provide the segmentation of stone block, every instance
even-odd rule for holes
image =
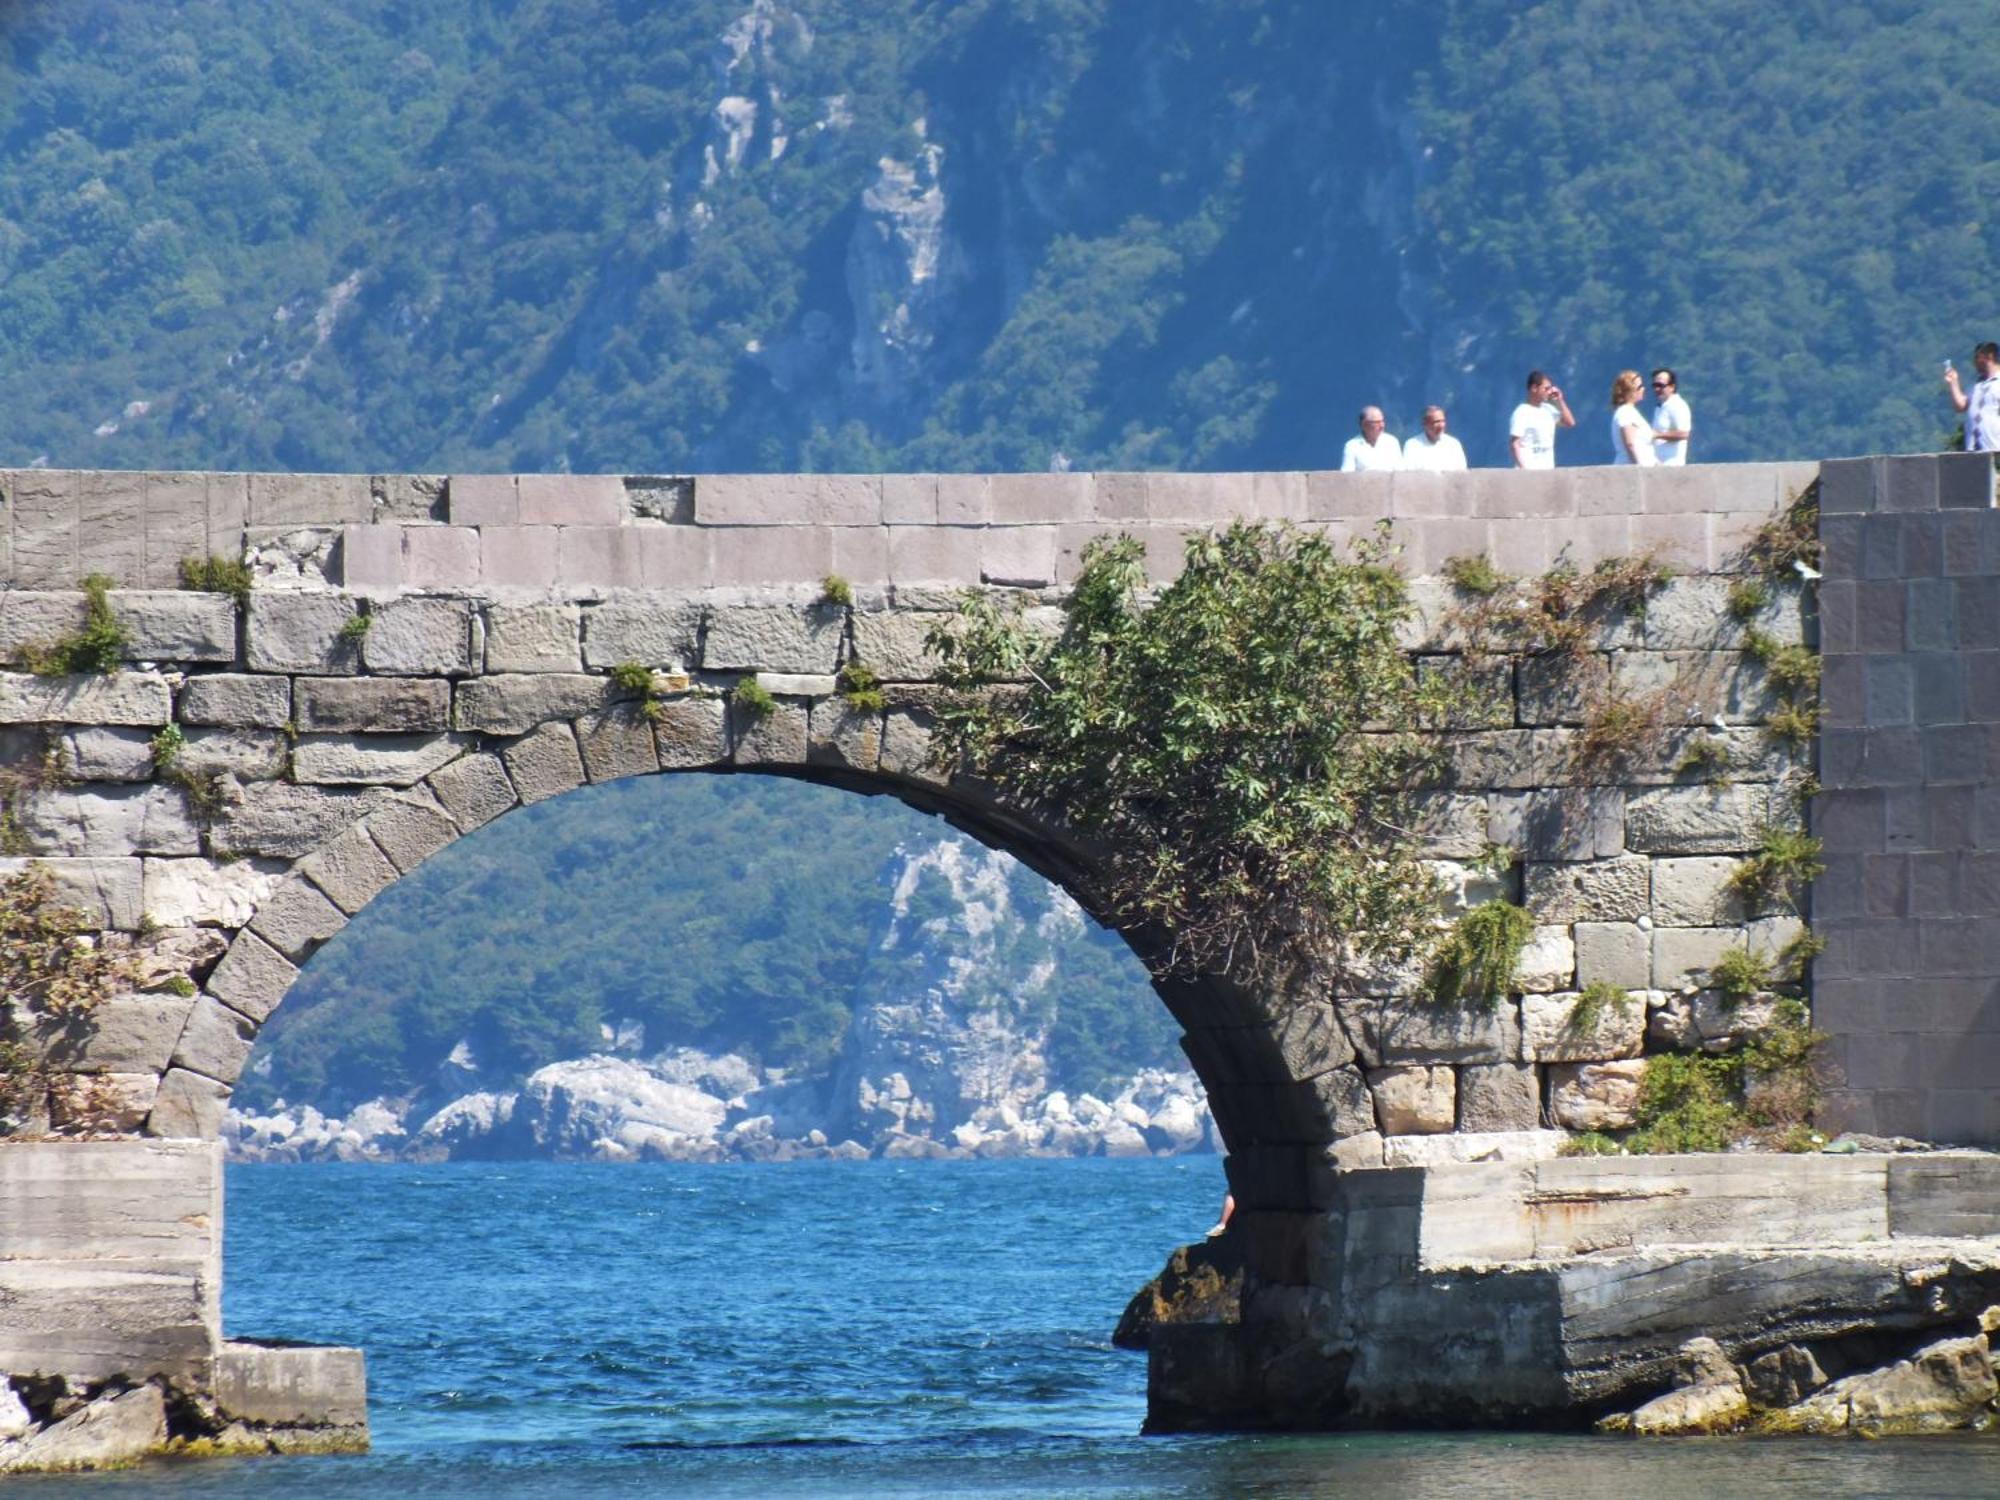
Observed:
[[[471,605],[459,599],[404,598],[378,604],[372,612],[370,626],[362,642],[363,661],[371,672],[387,675],[434,676],[466,674],[477,669],[470,652]]]
[[[7,476],[6,497],[12,516],[12,572],[15,585],[29,589],[73,587],[79,576],[77,475],[64,471],[17,471]]]
[[[716,608],[709,616],[702,651],[702,667],[714,671],[767,671],[813,673],[835,672],[845,632],[846,610],[831,606],[814,605],[802,608],[745,606]]]
[[[1761,664],[1736,652],[1644,652],[1621,653],[1613,670],[1614,689],[1624,700],[1657,705],[1666,722],[1707,723],[1718,716],[1733,724],[1762,723],[1780,706]]]
[[[1493,842],[1513,849],[1527,861],[1584,861],[1611,858],[1624,852],[1625,791],[1616,787],[1557,786],[1520,793],[1496,792],[1488,796],[1489,836]]]
[[[1646,1066],[1643,1058],[1600,1062],[1552,1063],[1548,1068],[1550,1112],[1556,1124],[1564,1129],[1598,1131],[1628,1128],[1635,1123],[1639,1092]]]
[[[222,1416],[264,1427],[366,1427],[367,1420],[365,1361],[360,1349],[326,1346],[266,1345],[233,1340],[222,1344],[216,1356],[214,1396]]]
[[[969,526],[940,525],[934,528],[889,528],[889,574],[895,585],[944,584],[968,585],[979,577],[983,530]],[[957,477],[985,480],[985,476],[941,476],[941,482]]]
[[[1522,726],[1581,725],[1588,716],[1590,706],[1604,697],[1611,673],[1607,658],[1594,653],[1579,657],[1556,655],[1523,658],[1518,667],[1518,712]]]
[[[1595,923],[1577,922],[1572,929],[1577,965],[1576,982],[1582,989],[1598,983],[1610,984],[1625,990],[1643,990],[1650,986],[1652,978],[1650,933],[1634,923]]]
[[[455,526],[514,527],[520,524],[520,508],[516,477],[511,475],[452,475],[449,480],[446,493],[449,519]]]
[[[1452,736],[1447,745],[1448,785],[1461,791],[1484,790],[1537,789],[1568,785],[1577,779],[1571,747],[1573,732],[1562,729],[1519,729],[1465,733]]]
[[[503,750],[503,761],[523,805],[536,803],[582,784],[584,780],[584,769],[574,733],[567,723],[543,724]]]
[[[141,583],[144,570],[144,474],[131,472],[101,471],[79,475],[76,487],[77,517],[77,575],[102,574],[127,587]]]
[[[1653,989],[1674,990],[1705,985],[1714,964],[1731,948],[1742,944],[1745,936],[1740,930],[1719,928],[1656,928],[1653,933]]]
[[[260,906],[249,928],[288,959],[297,964],[345,927],[347,916],[326,895],[302,876],[284,880]]]
[[[626,497],[622,478],[607,475],[521,474],[516,479],[520,523],[528,525],[619,527],[626,518]]]
[[[991,527],[980,534],[980,581],[991,585],[1032,588],[1046,587],[1056,580],[1056,531],[1054,527],[1034,526]]]
[[[19,662],[28,654],[28,648],[45,647],[81,628],[87,622],[87,602],[81,592],[12,590],[5,593],[6,608],[0,611],[0,660]]]
[[[290,859],[306,855],[365,814],[388,794],[380,791],[355,791],[277,782],[247,786],[225,804],[210,827],[213,847],[238,854]]]
[[[1460,1068],[1458,1078],[1458,1131],[1475,1133],[1533,1131],[1540,1125],[1541,1104],[1539,1075],[1533,1065],[1511,1062],[1470,1065]]]
[[[451,687],[442,677],[367,677],[357,678],[301,679],[295,693],[295,712],[298,729],[309,732],[408,733],[445,730],[449,727]]]
[[[1575,949],[1569,929],[1563,926],[1542,926],[1536,928],[1521,950],[1516,969],[1515,988],[1525,994],[1548,993],[1574,987]]]
[[[637,529],[612,526],[563,526],[557,530],[558,582],[567,590],[585,589],[640,588],[644,583]]]
[[[1410,827],[1424,857],[1463,860],[1476,859],[1486,851],[1489,842],[1487,798],[1481,794],[1437,793],[1420,794],[1414,799]]]
[[[754,675],[755,682],[768,693],[780,697],[823,698],[836,693],[837,677],[832,674],[808,674],[759,672]]]
[[[76,781],[142,781],[151,779],[154,771],[152,731],[144,728],[79,728],[64,732],[56,742],[63,776]]]
[[[403,527],[391,524],[348,525],[342,529],[339,546],[337,574],[341,586],[349,591],[377,598],[395,595],[405,582]]]
[[[40,1037],[51,1065],[65,1071],[88,1074],[158,1072],[164,1069],[182,1033],[194,1003],[191,997],[162,994],[113,995],[98,1004],[87,1028],[46,1027]]]
[[[832,546],[831,572],[846,579],[857,588],[879,589],[889,584],[888,531],[881,527],[845,527],[832,529],[830,535]]]
[[[297,967],[255,933],[240,932],[206,984],[207,993],[255,1022],[262,1022],[282,999],[299,972]]]
[[[184,725],[279,729],[291,719],[291,681],[288,677],[233,674],[215,674],[190,677],[181,690],[178,717]]]
[[[307,784],[410,786],[456,757],[467,746],[463,737],[446,734],[388,734],[342,735],[303,735],[294,753],[293,768],[296,781]]]
[[[952,617],[942,612],[894,610],[879,612],[855,611],[852,620],[855,657],[873,670],[882,681],[926,681],[934,678],[939,664],[924,643],[931,629],[948,622]]]
[[[695,482],[694,517],[702,526],[860,526],[881,524],[882,515],[881,477],[870,475],[699,475]]]
[[[236,657],[237,619],[235,603],[229,596],[185,591],[123,591],[109,594],[111,612],[128,637],[121,654],[128,660],[152,660],[182,662],[230,662]]]
[[[21,830],[36,853],[71,856],[110,857],[143,854],[198,854],[201,836],[180,789],[158,785],[88,785],[75,788],[45,787],[24,797],[17,815]]]
[[[426,782],[440,803],[462,830],[468,832],[488,822],[516,805],[517,799],[500,757],[487,753],[470,753],[434,772]]]
[[[1581,996],[1575,992],[1525,996],[1522,1003],[1522,1060],[1532,1063],[1598,1061],[1639,1056],[1643,1050],[1647,1024],[1647,1006],[1643,995],[1627,995],[1596,1008],[1594,1014],[1579,1014]]]
[[[1094,498],[1092,478],[1088,473],[1006,473],[989,476],[987,520],[994,526],[1014,527],[1035,523],[1073,522],[1094,519]],[[1155,476],[1148,476],[1149,502]]]
[[[248,478],[248,524],[253,527],[285,527],[368,522],[372,518],[372,496],[367,475],[343,474],[252,474]]]
[[[255,1040],[257,1024],[236,1010],[211,997],[202,995],[195,1000],[171,1059],[172,1065],[230,1085],[238,1078]]]
[[[1656,925],[1672,927],[1711,927],[1734,926],[1746,919],[1742,894],[1730,884],[1743,862],[1729,856],[1693,856],[1655,859],[1652,866],[1651,918]]]
[[[1515,1006],[1503,1000],[1489,1008],[1471,1004],[1445,1005],[1408,997],[1339,999],[1337,1008],[1347,1034],[1364,1063],[1371,1067],[1409,1063],[1488,1062],[1513,1061],[1519,1056],[1520,1028]]]
[[[455,720],[458,730],[503,735],[523,734],[543,723],[571,719],[609,706],[616,688],[608,677],[550,672],[488,676],[460,683],[456,689]]]
[[[171,691],[167,679],[152,673],[122,672],[108,676],[90,675],[39,677],[24,674],[0,673],[0,724],[51,723],[160,726],[168,722],[171,712]]]
[[[289,751],[287,737],[275,731],[210,728],[186,731],[181,751],[173,762],[175,772],[210,783],[217,777],[231,777],[244,782],[273,780],[285,773]]]
[[[652,667],[681,672],[696,660],[701,635],[702,611],[699,605],[679,600],[649,601],[642,603],[615,603],[592,606],[582,613],[583,660],[592,669],[605,670],[633,660]]]
[[[654,727],[656,746],[661,769],[695,768],[716,764],[727,758],[728,746],[725,731],[726,707],[720,698],[708,696],[683,696],[660,702]]]
[[[880,713],[856,711],[840,698],[819,700],[809,706],[807,755],[809,763],[872,771],[879,765],[883,735],[883,717]]]
[[[941,474],[938,478],[938,521],[942,527],[983,527],[990,519],[990,476],[983,474]],[[960,574],[961,581],[970,579],[971,574]]]
[[[1434,1134],[1452,1131],[1456,1116],[1456,1079],[1449,1066],[1399,1066],[1371,1069],[1366,1076],[1381,1131],[1386,1136]]]
[[[582,610],[575,604],[494,604],[486,608],[484,670],[489,673],[577,673],[582,670]]]
[[[397,879],[399,873],[362,827],[352,827],[337,836],[299,864],[298,872],[309,878],[345,913],[352,916]]]
[[[747,527],[709,529],[703,533],[708,545],[709,575],[706,582],[716,586],[763,590],[779,586],[818,584],[833,568],[833,530],[822,526],[800,526],[775,529]]]
[[[1756,847],[1771,809],[1769,792],[1758,785],[1735,784],[1724,786],[1664,787],[1632,795],[1626,802],[1626,846],[1632,851],[1649,854],[1704,854],[1741,852]]]
[[[400,873],[407,873],[460,836],[458,826],[441,805],[422,788],[389,801],[370,814],[365,825],[369,837]]]
[[[458,590],[479,588],[483,578],[481,534],[474,529],[445,526],[415,526],[403,528],[403,581],[408,588],[424,590]]]
[[[1524,904],[1540,923],[1550,924],[1622,922],[1634,921],[1648,913],[1652,862],[1639,855],[1624,855],[1613,858],[1582,863],[1530,863],[1524,867]]]
[[[179,565],[183,559],[205,557],[209,551],[207,532],[208,478],[200,474],[156,473],[147,475],[144,484],[144,536],[145,564],[141,580],[149,588],[173,588],[179,583]]]
[[[480,528],[481,580],[484,588],[502,590],[544,590],[555,586],[558,574],[558,549],[545,528],[487,525]]]
[[[148,1134],[158,1137],[212,1141],[219,1135],[231,1092],[228,1085],[187,1070],[170,1068],[161,1079],[146,1126]]]
[[[28,858],[0,857],[0,880],[20,874],[32,864],[52,877],[54,903],[80,911],[91,926],[131,932],[141,925],[143,912],[143,862],[136,858]]]
[[[278,883],[279,873],[267,861],[247,860],[219,863],[200,858],[176,859],[150,858],[144,861],[143,908],[155,924],[167,927],[212,926],[234,929],[246,924]]]
[[[937,524],[939,476],[932,474],[890,474],[882,476],[882,524],[890,526],[928,526]]]
[[[921,779],[942,780],[930,759],[932,719],[923,712],[892,710],[885,718],[881,768],[885,773]]]
[[[1308,1001],[1287,1010],[1272,1028],[1256,1028],[1270,1038],[1286,1077],[1301,1081],[1353,1063],[1356,1054],[1332,1002]]]
[[[302,593],[253,593],[248,612],[246,659],[251,669],[257,672],[338,675],[355,673],[360,665],[360,651],[353,638],[342,633],[359,613],[356,601],[342,594]]]
[[[763,764],[801,766],[807,763],[808,711],[803,705],[780,703],[770,714],[755,719],[732,702],[729,706],[729,726],[732,749],[731,758],[736,765]]]
[[[587,775],[593,783],[655,772],[660,769],[653,727],[638,704],[622,703],[578,719],[575,727]]]
[[[655,590],[687,590],[706,588],[712,580],[709,532],[687,525],[637,527],[641,572],[645,587]]]

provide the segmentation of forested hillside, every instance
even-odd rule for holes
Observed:
[[[519,811],[451,847],[383,895],[311,962],[264,1032],[235,1102],[259,1110],[278,1097],[339,1112],[370,1099],[423,1091],[455,1052],[454,1088],[509,1086],[542,1064],[604,1050],[644,1053],[689,1046],[811,1076],[829,1066],[859,1004],[911,992],[954,970],[970,924],[980,924],[933,869],[920,868],[904,902],[904,929],[924,936],[885,951],[894,888],[913,856],[960,837],[939,821],[892,802],[774,778],[677,776],[614,782]],[[962,1002],[973,1009],[1032,1010],[1024,1022],[1050,1022],[1047,1056],[1053,1085],[1084,1092],[1148,1066],[1183,1066],[1172,1021],[1121,938],[1085,921],[1041,922],[1060,893],[1020,865],[1007,875],[1010,922]]]
[[[1408,431],[1425,399],[1446,399],[1477,461],[1494,462],[1523,368],[1546,364],[1590,410],[1619,366],[1674,363],[1697,412],[1698,457],[1776,457],[1935,447],[1949,423],[1936,368],[1997,328],[2000,7],[1941,0],[1688,0],[1675,8],[1474,0],[1350,7],[1313,0],[956,0],[336,0],[33,0],[0,8],[0,464],[399,470],[616,470],[1325,465],[1367,399]],[[1564,458],[1606,458],[1600,424],[1585,423]]]

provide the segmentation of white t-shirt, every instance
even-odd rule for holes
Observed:
[[[1655,405],[1650,425],[1655,432],[1674,430],[1692,432],[1690,407],[1677,392]],[[1687,439],[1667,442],[1654,439],[1653,446],[1659,466],[1686,466]]]
[[[1393,472],[1404,467],[1402,449],[1398,439],[1384,430],[1372,446],[1359,435],[1346,440],[1341,467],[1342,472]]]
[[[1519,439],[1520,466],[1529,469],[1551,469],[1555,467],[1555,436],[1559,420],[1558,410],[1554,403],[1546,401],[1539,405],[1523,402],[1515,408],[1510,419],[1509,430],[1510,438]]]
[[[1969,402],[1965,415],[1965,451],[2000,452],[2000,372],[1975,382],[1968,395]]]
[[[1639,466],[1657,466],[1650,429],[1635,403],[1626,403],[1614,409],[1612,420],[1613,465],[1632,465],[1635,461],[1623,434],[1626,429],[1635,429],[1640,435],[1636,445],[1638,456],[1636,461]]]
[[[1434,443],[1423,433],[1416,434],[1403,445],[1403,467],[1407,470],[1434,471],[1456,471],[1468,468],[1465,451],[1459,440],[1447,431]]]

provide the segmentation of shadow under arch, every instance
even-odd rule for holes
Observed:
[[[183,1047],[201,1066],[176,1068],[162,1085],[162,1099],[195,1131],[159,1129],[159,1107],[150,1133],[219,1137],[224,1112],[263,1024],[279,1007],[307,959],[379,894],[443,849],[510,812],[594,784],[652,774],[761,774],[808,782],[866,796],[887,796],[946,822],[984,846],[1006,853],[1063,890],[1093,919],[1109,927],[1096,881],[1101,857],[1057,819],[1006,801],[975,777],[943,777],[875,732],[842,742],[775,746],[752,725],[731,725],[720,701],[705,701],[715,738],[685,753],[661,755],[653,748],[655,729],[633,705],[543,723],[490,747],[468,748],[300,855],[239,931],[209,979]],[[1321,1193],[1326,1148],[1335,1138],[1374,1127],[1358,1072],[1328,1064],[1349,1062],[1329,998],[1253,993],[1220,977],[1173,975],[1165,963],[1170,933],[1117,927],[1183,1033],[1182,1046],[1208,1096],[1240,1203],[1292,1211],[1309,1210]]]

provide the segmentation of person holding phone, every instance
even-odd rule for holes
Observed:
[[[1970,452],[2000,452],[2000,344],[1988,340],[1976,346],[1973,356],[1975,368],[1980,378],[1969,393],[1962,389],[1960,376],[1949,360],[1944,363],[1944,383],[1955,410],[1964,415],[1964,450]]]
[[[1523,469],[1551,469],[1555,467],[1555,436],[1558,428],[1572,428],[1577,424],[1560,388],[1541,370],[1533,370],[1527,375],[1527,399],[1515,408],[1510,419],[1510,456],[1515,467]]]

